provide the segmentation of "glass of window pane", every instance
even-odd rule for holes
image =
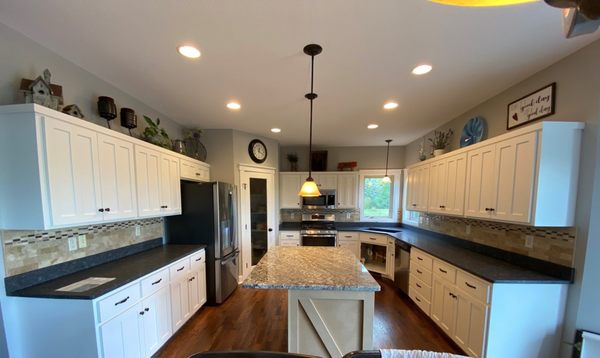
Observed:
[[[363,216],[371,218],[392,218],[392,183],[387,183],[382,181],[382,176],[377,177],[366,177],[364,180],[363,203]]]

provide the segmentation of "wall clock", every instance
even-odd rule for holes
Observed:
[[[267,150],[266,146],[262,141],[258,139],[253,139],[249,144],[248,149],[249,155],[253,161],[257,163],[264,163],[267,157]]]

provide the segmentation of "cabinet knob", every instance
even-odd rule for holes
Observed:
[[[140,315],[144,315],[145,312],[144,311],[140,311],[139,313]]]
[[[105,209],[101,208],[97,211],[102,212],[104,212],[104,210]]]
[[[274,230],[272,228],[268,228],[268,232],[272,232]]]
[[[149,311],[149,308],[145,308],[144,311],[147,312]]]
[[[104,211],[106,212],[110,212],[110,208],[105,208]]]

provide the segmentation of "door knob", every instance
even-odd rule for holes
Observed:
[[[272,228],[268,228],[268,231],[271,232],[274,230]]]

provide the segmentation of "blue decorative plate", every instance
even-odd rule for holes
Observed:
[[[468,146],[481,141],[486,138],[487,132],[487,124],[484,118],[480,117],[474,117],[467,122],[463,128],[460,140],[460,147]]]

